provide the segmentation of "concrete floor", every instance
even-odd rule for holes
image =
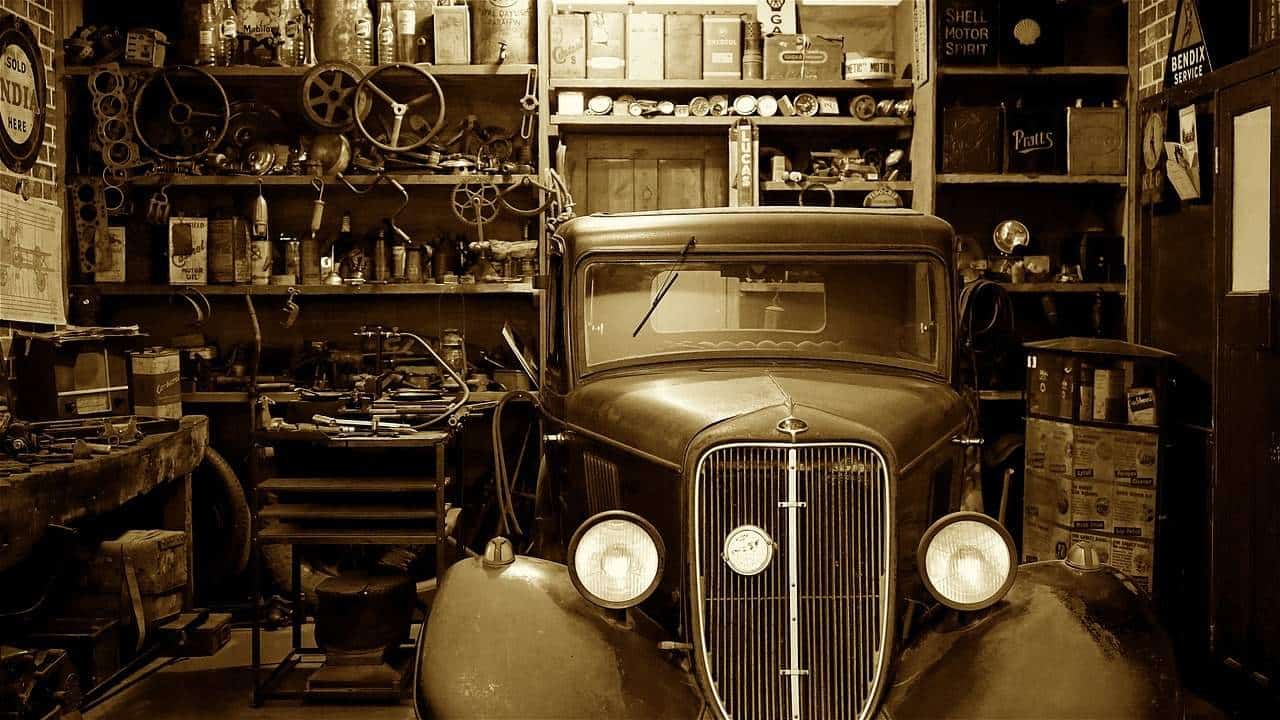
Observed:
[[[358,706],[303,704],[284,700],[270,702],[262,708],[251,708],[250,633],[248,629],[236,629],[228,645],[212,658],[191,658],[174,662],[132,684],[126,680],[124,687],[85,715],[85,720],[207,720],[233,718],[274,720],[414,720],[413,708],[408,704],[397,706],[362,705]],[[263,663],[274,663],[284,656],[290,645],[289,630],[265,633],[263,645]],[[308,633],[306,644],[312,643]]]

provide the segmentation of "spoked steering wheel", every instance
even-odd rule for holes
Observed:
[[[381,66],[366,75],[356,87],[357,108],[366,102],[371,103],[370,117],[378,116],[384,125],[385,143],[367,127],[367,119],[360,113],[355,113],[355,123],[360,132],[377,148],[392,153],[413,151],[427,144],[443,127],[445,116],[445,104],[443,92],[437,80],[424,68],[408,63],[395,63]],[[389,82],[393,74],[408,72],[409,76],[407,84],[412,88],[412,99],[402,102],[386,90],[383,86],[393,87]],[[416,117],[425,119],[426,130],[419,130],[412,121],[406,128],[406,121]],[[395,87],[398,93],[409,94],[401,87]],[[386,118],[387,109],[390,113],[389,123]],[[398,81],[402,87],[405,81]]]

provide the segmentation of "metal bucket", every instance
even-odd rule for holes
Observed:
[[[507,44],[505,62],[518,63],[536,63],[536,54],[533,30],[536,11],[534,0],[472,0],[472,64],[490,64],[498,62],[502,44]]]

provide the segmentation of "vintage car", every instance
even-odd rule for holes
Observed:
[[[1010,533],[986,514],[960,511],[975,418],[955,382],[957,320],[952,228],[938,219],[910,211],[755,208],[591,216],[572,220],[555,239],[545,297],[550,325],[541,399],[550,469],[542,491],[553,492],[568,542],[566,563],[512,554],[510,543],[498,537],[481,557],[461,560],[443,576],[420,647],[415,690],[419,715],[437,718],[731,718],[735,720],[903,718],[1142,718],[1178,716],[1181,696],[1168,640],[1137,587],[1081,544],[1062,560],[1018,566]]]

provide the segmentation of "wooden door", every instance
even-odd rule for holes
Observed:
[[[727,137],[583,135],[567,138],[566,172],[579,214],[726,206],[728,201],[727,173],[728,160]]]
[[[1280,283],[1280,248],[1277,243],[1277,193],[1280,189],[1280,109],[1277,105],[1277,77],[1271,74],[1225,90],[1220,94],[1217,129],[1220,163],[1217,174],[1216,242],[1218,337],[1215,362],[1215,474],[1212,501],[1212,652],[1226,665],[1273,692],[1280,679],[1280,477],[1280,345],[1277,341],[1275,305]]]

